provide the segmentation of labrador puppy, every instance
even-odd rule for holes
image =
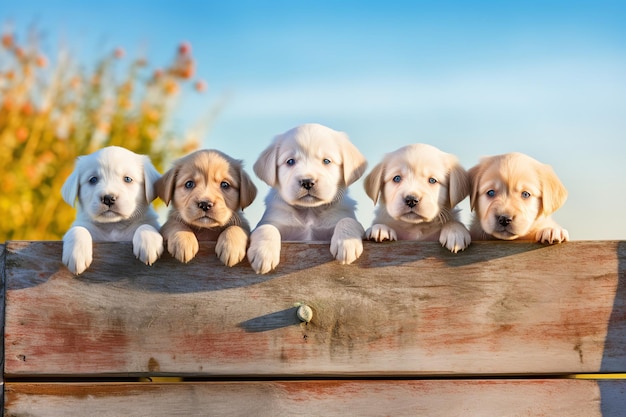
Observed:
[[[252,232],[248,258],[252,267],[257,273],[264,274],[276,268],[280,260],[281,241],[330,241],[330,252],[341,264],[350,264],[360,256],[363,250],[364,229],[356,219],[355,212],[356,202],[347,195],[348,187],[362,176],[367,164],[365,158],[349,140],[346,134],[318,124],[304,124],[276,137],[272,143],[263,151],[254,165],[254,171],[258,177],[272,187],[265,200],[266,209],[256,229]]]
[[[243,168],[242,162],[216,150],[199,150],[175,161],[172,168],[163,175],[156,184],[157,195],[168,205],[172,203],[167,220],[161,229],[169,253],[181,262],[187,263],[196,256],[199,249],[199,241],[216,241],[215,251],[220,260],[227,266],[233,266],[238,263],[245,257],[250,227],[243,214],[243,209],[249,206],[255,199],[257,190],[251,179]]]
[[[569,234],[551,218],[551,214],[563,205],[567,197],[567,191],[551,167],[521,153],[508,153],[500,155],[483,158],[480,163],[469,170],[471,184],[470,205],[475,214],[470,230],[474,240],[488,240],[497,239],[508,240],[521,239],[553,244],[569,240]]]
[[[471,242],[469,231],[460,221],[455,206],[468,196],[470,188],[468,175],[454,155],[444,152],[433,146],[425,144],[412,144],[385,155],[381,163],[375,166],[365,179],[364,186],[367,194],[377,205],[373,225],[365,232],[368,239],[380,242],[386,240],[438,240],[444,246],[455,253],[466,248]]]
[[[121,147],[112,146],[101,149],[89,155],[78,157],[74,170],[66,180],[61,190],[63,199],[73,207],[78,200],[76,219],[63,238],[63,262],[73,274],[81,274],[91,265],[93,252],[93,241],[132,241],[134,255],[146,264],[151,265],[159,258],[163,251],[163,240],[158,231],[159,226],[156,214],[150,204],[155,199],[154,184],[161,177],[147,156],[139,155]]]

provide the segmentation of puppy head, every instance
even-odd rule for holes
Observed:
[[[314,207],[331,203],[340,197],[346,188],[361,177],[367,165],[365,158],[349,140],[346,134],[318,124],[304,124],[276,137],[269,147],[264,150],[254,164],[254,170],[258,177],[269,185],[277,189],[281,196],[288,204],[305,207]]]
[[[366,176],[364,184],[366,193],[376,204],[380,198],[390,216],[394,219],[412,223],[430,222],[442,215],[448,215],[451,208],[455,206],[469,194],[469,180],[467,172],[463,169],[454,155],[443,152],[435,147],[424,144],[415,144],[406,146],[386,155],[381,162]]]
[[[79,211],[86,214],[92,221],[102,223],[111,223],[128,219],[142,212],[155,197],[154,185],[160,176],[147,156],[136,154],[122,147],[110,146],[101,149],[89,155],[79,157],[76,162],[74,170],[66,180],[61,190],[63,198],[68,204],[74,206],[77,199],[79,203]]]
[[[257,190],[251,179],[244,170],[241,161],[236,160],[221,152],[214,150],[199,150],[175,161],[173,167],[163,175],[156,185],[157,195],[168,205],[173,201],[173,206],[184,223],[197,227],[204,228],[222,227],[228,224],[235,212],[249,206],[255,198]]]
[[[528,156],[520,153],[510,153],[483,158],[478,165],[470,169],[471,190],[470,199],[471,207],[476,213],[482,229],[488,234],[500,239],[510,240],[527,235],[533,231],[533,225],[538,218],[548,216],[562,206],[567,197],[567,191],[550,166],[543,164]]]

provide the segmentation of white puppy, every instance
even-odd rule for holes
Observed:
[[[150,204],[155,198],[154,184],[160,176],[147,156],[139,155],[121,147],[111,146],[99,150],[89,155],[78,157],[75,168],[63,185],[61,192],[65,201],[73,206],[78,198],[77,216],[71,227],[63,238],[63,262],[73,274],[79,274],[85,271],[92,262],[92,241],[132,241],[134,255],[148,265],[154,263],[163,252],[163,240],[158,230],[157,216]]]
[[[253,167],[258,177],[272,187],[266,199],[266,210],[256,229],[252,232],[247,256],[253,269],[258,273],[265,274],[276,268],[280,261],[281,239],[287,241],[304,240],[331,241],[330,251],[341,264],[350,264],[362,254],[364,230],[355,215],[356,202],[347,196],[347,187],[362,176],[367,164],[365,158],[349,140],[346,134],[318,124],[304,124],[276,137],[270,146],[263,151]]]
[[[424,144],[415,144],[406,146],[386,155],[365,179],[364,185],[367,194],[375,203],[379,202],[373,224],[366,232],[366,238],[377,241],[392,240],[439,240],[442,245],[455,253],[466,248],[471,242],[469,231],[458,219],[458,211],[453,208],[468,196],[470,188],[468,175],[454,155],[443,152],[435,147]]]

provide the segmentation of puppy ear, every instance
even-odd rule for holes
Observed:
[[[470,181],[468,173],[459,163],[456,157],[451,156],[452,165],[449,174],[449,193],[450,207],[453,208],[468,196],[470,192]]]
[[[545,216],[549,215],[561,207],[566,200],[568,194],[566,189],[554,171],[551,166],[543,164],[539,169],[539,177],[541,178],[542,186],[542,211]]]
[[[257,189],[253,182],[249,176],[241,166],[239,170],[240,176],[240,183],[239,196],[240,200],[239,203],[241,210],[251,205],[255,198],[257,193]]]
[[[66,203],[73,207],[75,206],[75,203],[78,196],[79,188],[79,179],[78,158],[77,160],[75,168],[66,180],[63,185],[61,189],[61,193],[63,198]]]
[[[174,192],[175,182],[178,172],[179,168],[176,164],[174,167],[169,170],[164,174],[155,182],[154,187],[157,196],[168,206],[172,199]]]
[[[340,143],[340,147],[343,161],[343,167],[344,181],[347,186],[358,180],[364,173],[367,167],[367,162],[365,158],[355,145],[350,142],[347,135],[342,132],[337,132],[338,139]]]
[[[479,196],[479,187],[480,179],[482,175],[483,168],[485,161],[484,157],[480,163],[469,169],[468,174],[470,186],[469,194],[470,198],[470,210],[475,211]]]
[[[374,167],[370,173],[365,177],[364,182],[364,186],[366,193],[373,201],[375,205],[377,204],[381,189],[383,185],[383,180],[384,164],[380,163]]]
[[[280,136],[277,136],[270,146],[267,147],[260,155],[253,166],[253,169],[255,173],[259,178],[273,188],[277,183],[277,162]]]
[[[143,158],[144,184],[146,200],[149,203],[153,201],[157,196],[155,188],[155,185],[161,176],[152,163],[150,158],[144,155]]]

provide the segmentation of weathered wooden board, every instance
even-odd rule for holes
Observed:
[[[7,383],[5,416],[83,417],[136,416],[154,417],[193,416],[365,416],[422,416],[443,417],[466,416],[499,417],[503,416],[600,417],[623,416],[626,393],[626,381],[543,380],[471,380],[331,381],[213,382],[170,384],[113,383],[96,385],[82,383],[63,385],[55,384]]]
[[[291,376],[548,374],[626,371],[626,242],[586,241],[550,246],[517,242],[478,242],[460,254],[451,254],[436,243],[398,242],[387,244],[366,243],[364,255],[355,264],[343,266],[333,261],[326,244],[285,243],[280,267],[272,275],[255,275],[246,262],[232,268],[223,267],[214,255],[212,244],[203,244],[199,256],[187,265],[166,256],[150,268],[135,260],[129,243],[104,243],[96,245],[94,265],[84,274],[75,278],[61,265],[61,242],[8,242],[6,249],[6,347],[5,374],[11,377],[75,375]],[[297,322],[294,303],[305,302],[314,309],[314,318],[308,325]]]

